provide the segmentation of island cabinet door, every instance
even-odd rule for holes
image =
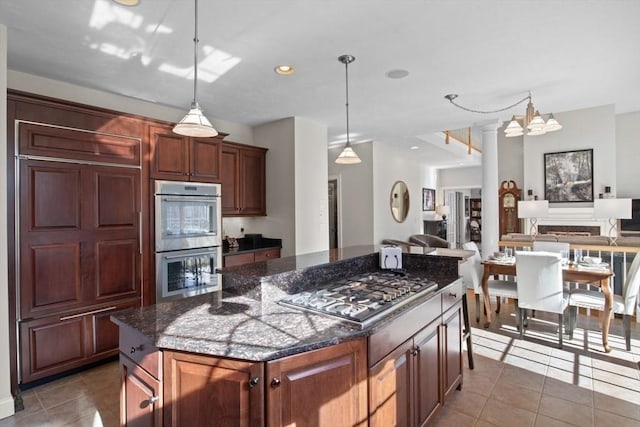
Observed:
[[[444,397],[445,401],[453,391],[461,385],[462,379],[462,355],[461,332],[461,304],[459,303],[443,314],[443,322],[444,334],[443,338],[445,349],[443,353],[444,368],[443,369]]]
[[[264,397],[263,364],[226,359],[183,353],[165,351],[164,356],[163,388],[164,402],[164,427],[205,426],[236,427],[264,426]]]
[[[413,341],[410,339],[369,369],[369,403],[370,427],[407,426],[412,425],[412,397],[413,382],[412,378],[413,372],[412,365],[413,357]]]
[[[443,400],[441,382],[441,374],[442,370],[441,357],[441,336],[440,317],[437,320],[416,334],[414,338],[415,366],[415,399],[414,397],[415,407],[416,425],[423,426],[430,422],[439,411]]]
[[[130,427],[162,427],[162,399],[159,381],[151,376],[139,366],[126,357],[122,355],[120,356],[121,374],[121,403],[120,408],[121,426]]]
[[[277,426],[316,427],[367,426],[367,364],[365,339],[357,340],[284,358],[267,363],[267,390],[266,394],[268,426],[273,427]]]

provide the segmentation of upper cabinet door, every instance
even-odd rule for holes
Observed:
[[[188,180],[189,166],[189,160],[188,156],[189,148],[189,138],[178,135],[172,132],[169,127],[160,127],[152,126],[150,129],[151,168],[150,173],[151,178],[157,179],[178,180],[183,181]]]
[[[266,205],[265,200],[266,196],[265,179],[265,152],[262,150],[241,150],[241,180],[242,184],[241,191],[241,214],[246,215],[266,215]]]
[[[240,179],[240,153],[239,149],[228,144],[223,144],[222,151],[221,181],[222,201],[222,214],[226,216],[238,215],[240,211],[239,183]]]
[[[219,182],[221,177],[220,169],[221,163],[221,141],[217,138],[191,138],[190,145],[190,180],[202,182]]]

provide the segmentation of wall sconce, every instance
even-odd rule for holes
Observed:
[[[539,200],[532,200],[530,201],[518,201],[518,218],[528,218],[530,221],[530,229],[529,234],[535,236],[537,233],[537,219],[547,217],[548,213],[548,200],[537,201]]]
[[[632,219],[632,199],[620,199],[610,198],[608,199],[594,199],[594,218],[601,219],[608,219],[610,227],[608,235],[612,245],[616,245],[616,240],[619,234],[617,227],[618,219]]]

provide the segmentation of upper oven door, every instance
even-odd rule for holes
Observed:
[[[156,252],[168,251],[213,246],[220,246],[222,239],[220,235],[221,212],[220,197],[213,196],[168,195],[159,194],[155,196],[156,221],[155,228],[155,242]]]

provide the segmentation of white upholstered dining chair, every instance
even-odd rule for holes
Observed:
[[[640,286],[640,255],[637,253],[634,257],[633,261],[627,273],[626,279],[623,288],[623,295],[614,295],[613,308],[612,313],[623,314],[623,325],[627,352],[631,350],[631,318],[636,308]],[[598,290],[587,290],[578,288],[571,291],[569,300],[570,310],[570,334],[572,337],[576,322],[578,307],[588,308],[601,311],[604,311],[605,299],[603,294]]]
[[[516,269],[517,295],[520,319],[519,324],[524,325],[524,314],[527,309],[551,312],[558,314],[559,340],[559,349],[563,344],[563,316],[568,304],[569,295],[563,288],[562,260],[559,253],[547,252],[524,252],[516,251]],[[524,338],[524,327],[520,327],[520,337]]]
[[[459,273],[462,277],[464,282],[468,288],[474,290],[476,307],[476,322],[479,322],[481,310],[480,297],[482,294],[482,284],[483,268],[481,262],[481,258],[478,247],[475,242],[467,242],[463,244],[463,249],[467,250],[471,250],[475,252],[473,256],[469,257],[466,261],[460,264]],[[516,287],[515,282],[503,280],[490,279],[488,282],[489,295],[498,298],[503,297],[512,298],[516,298]]]
[[[559,253],[563,251],[570,251],[570,244],[565,242],[558,242],[538,241],[534,241],[532,245],[532,251],[541,251]]]

